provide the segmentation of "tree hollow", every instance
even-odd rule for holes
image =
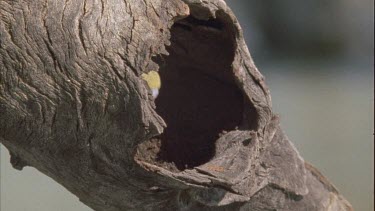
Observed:
[[[250,101],[246,100],[234,77],[232,65],[235,54],[235,42],[234,33],[218,14],[217,19],[211,19],[206,21],[198,20],[191,16],[176,22],[171,29],[171,45],[167,47],[170,56],[155,58],[160,67],[159,71],[162,83],[159,96],[155,101],[157,113],[163,118],[167,125],[163,133],[154,139],[158,144],[155,158],[158,163],[171,163],[179,170],[196,167],[209,161],[215,154],[215,143],[221,133],[239,128],[251,129],[248,120],[255,121],[256,113]]]

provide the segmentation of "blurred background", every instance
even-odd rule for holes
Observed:
[[[303,157],[321,170],[358,211],[374,211],[374,144],[373,140],[374,124],[374,54],[374,2],[370,0],[340,0],[336,1],[320,0],[308,0],[302,1],[294,0],[272,1],[246,0],[227,0],[227,4],[231,7],[242,25],[245,38],[255,63],[264,76],[271,91],[274,111],[280,115],[282,126]],[[9,162],[9,155],[7,150],[1,145],[1,184],[1,211],[28,211],[32,210],[45,211],[55,210],[86,211],[92,210],[79,202],[77,198],[61,186],[32,168],[27,167],[22,171],[13,170]]]

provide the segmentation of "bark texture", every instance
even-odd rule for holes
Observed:
[[[270,94],[262,76],[253,63],[243,38],[241,28],[233,14],[223,0],[112,0],[108,1],[90,0],[59,1],[55,0],[0,0],[0,142],[10,150],[12,167],[20,170],[25,166],[32,166],[49,176],[79,197],[81,201],[95,210],[111,211],[130,210],[328,210],[352,210],[351,206],[317,170],[303,160],[279,126],[279,118],[272,111]],[[160,96],[154,101],[147,85],[139,76],[151,70],[159,71],[162,81]]]

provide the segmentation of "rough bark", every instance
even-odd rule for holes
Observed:
[[[20,170],[25,166],[32,166],[49,176],[79,197],[81,201],[95,210],[115,211],[128,210],[352,210],[351,206],[317,170],[303,160],[279,126],[279,118],[272,111],[270,94],[261,74],[254,65],[243,39],[241,28],[232,12],[222,0],[203,1],[199,0],[112,0],[108,1],[86,0],[63,1],[51,0],[0,0],[0,142],[10,150],[12,167]],[[140,75],[151,70],[159,70],[162,80],[162,88],[157,99],[153,101],[146,83],[141,79]]]

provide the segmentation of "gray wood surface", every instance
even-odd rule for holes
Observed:
[[[272,111],[270,93],[260,72],[255,67],[243,38],[241,28],[234,15],[222,0],[202,1],[198,0],[90,1],[86,0],[64,1],[48,0],[24,1],[0,0],[0,141],[11,151],[11,162],[14,168],[21,170],[25,166],[32,166],[55,180],[79,197],[81,201],[95,210],[115,211],[122,210],[345,210],[352,210],[351,206],[317,170],[303,160],[279,126],[279,118]],[[162,77],[161,96],[154,101],[145,82],[140,75],[151,70],[158,70]],[[183,117],[181,110],[188,114]]]

